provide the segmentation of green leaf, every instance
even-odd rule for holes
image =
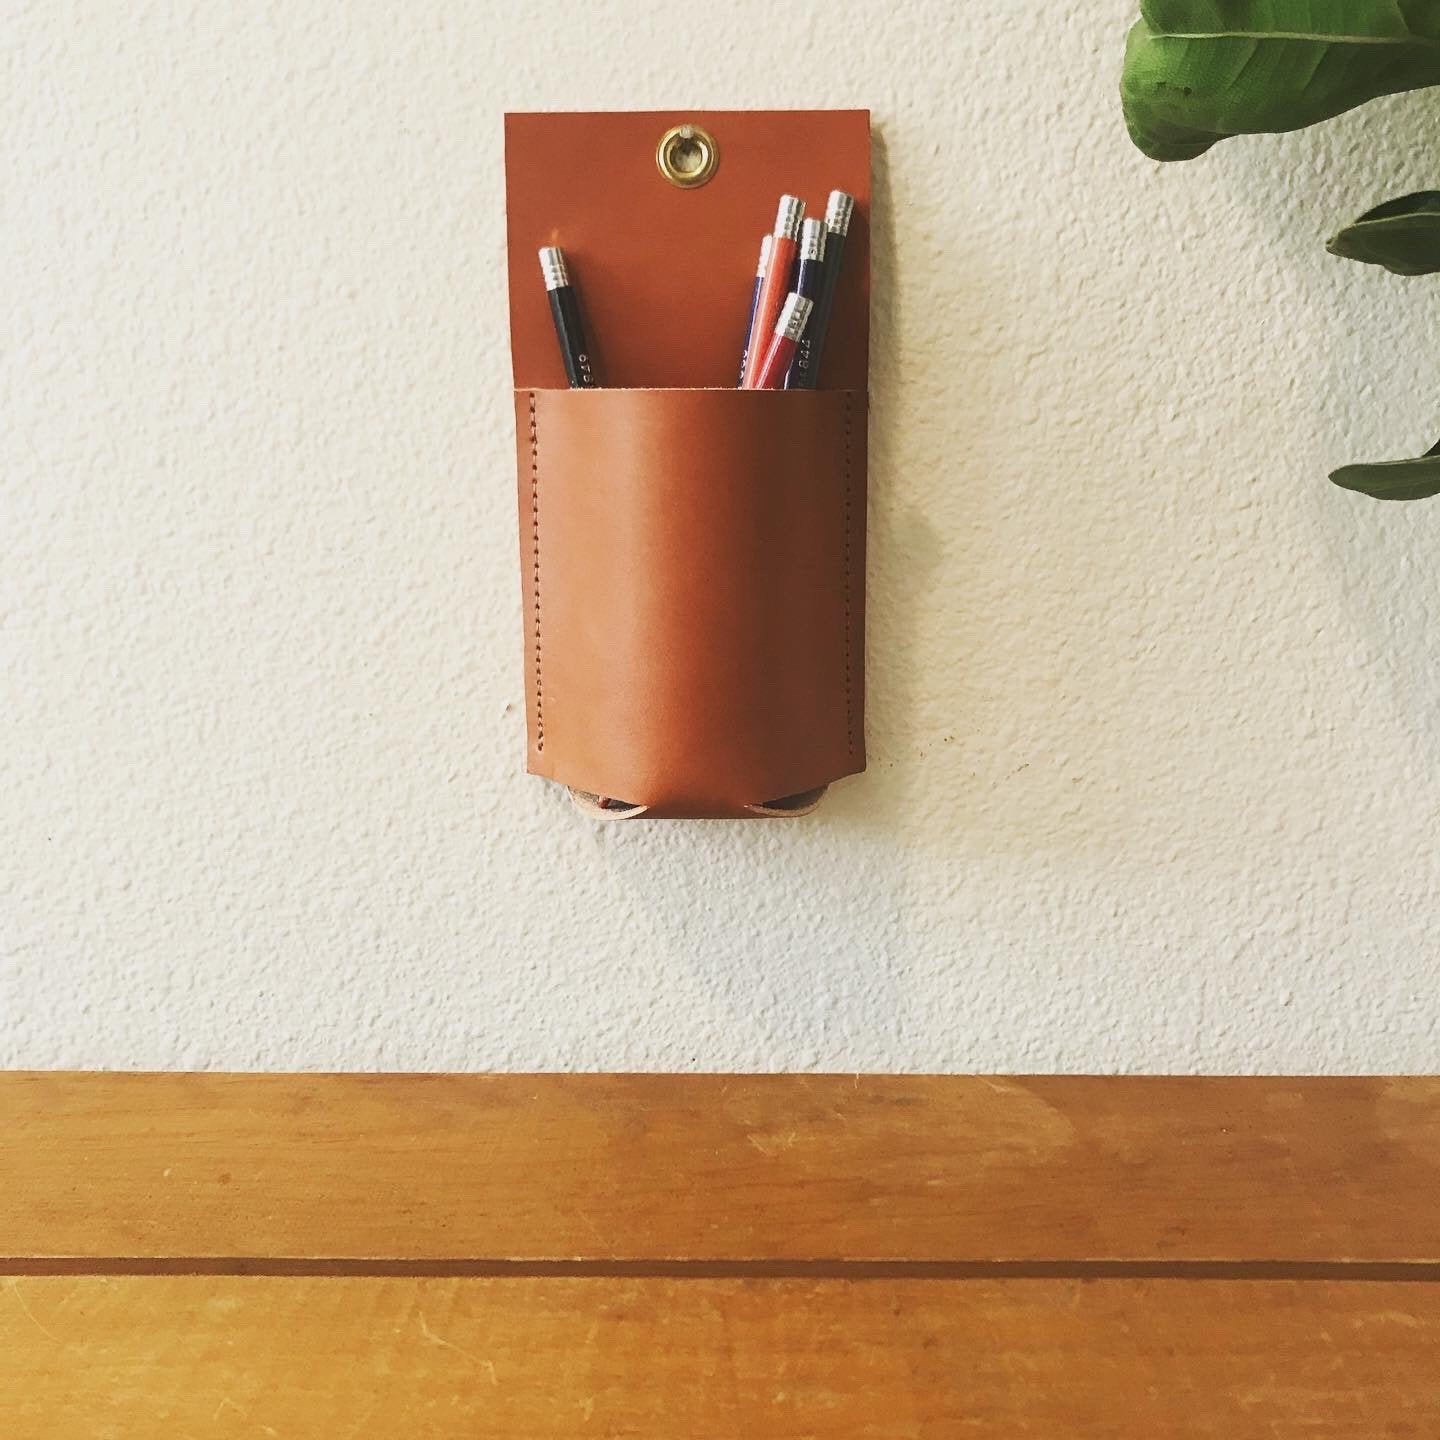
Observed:
[[[1332,255],[1382,266],[1395,274],[1411,276],[1440,272],[1440,191],[1422,191],[1388,201],[1370,210],[1335,235],[1326,245]]]
[[[1141,18],[1129,34],[1121,90],[1127,126],[1136,145],[1155,160],[1193,159],[1219,140],[1235,134],[1290,131],[1321,121],[1379,96],[1440,84],[1440,5],[1434,0],[1143,0]]]
[[[1382,500],[1407,500],[1428,498],[1440,492],[1440,442],[1420,458],[1370,464],[1354,464],[1342,467],[1331,474],[1330,478],[1337,485]]]

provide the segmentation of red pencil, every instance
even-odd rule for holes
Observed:
[[[780,201],[766,272],[756,305],[753,333],[757,338],[770,336],[773,332],[786,297],[791,288],[792,275],[798,247],[798,238],[805,208],[803,200],[791,195],[783,195]],[[742,388],[762,388],[756,382],[757,367],[751,363],[747,368]]]
[[[786,299],[763,357],[754,372],[754,389],[767,390],[784,388],[785,380],[813,306],[812,301],[796,292],[791,292]]]

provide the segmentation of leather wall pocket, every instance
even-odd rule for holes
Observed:
[[[869,132],[865,111],[507,116],[507,195],[529,770],[568,785],[581,807],[609,817],[792,816],[813,809],[829,782],[864,769],[863,715],[868,293]],[[857,198],[819,390],[745,391],[734,388],[757,246],[783,192],[802,195],[816,214],[837,187]],[[589,328],[600,389],[567,389],[535,253],[551,243],[564,247]],[[672,185],[655,162],[658,139],[687,118],[714,135],[720,163],[704,186]]]

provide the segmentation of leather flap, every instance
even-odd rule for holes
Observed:
[[[868,361],[870,156],[869,111],[831,111],[532,113],[507,114],[505,135],[510,313],[514,384],[521,388],[563,388],[566,383],[536,256],[541,245],[563,246],[584,313],[600,386],[733,387],[736,380],[760,240],[774,225],[777,203],[784,192],[804,197],[812,215],[822,215],[830,189],[847,190],[856,199],[827,346],[823,382],[827,388],[866,390]],[[690,120],[714,136],[721,159],[712,179],[696,189],[680,189],[663,178],[655,161],[656,144],[670,127]]]

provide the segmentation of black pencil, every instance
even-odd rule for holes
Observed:
[[[808,328],[809,339],[808,362],[803,375],[791,381],[793,388],[816,388],[818,382],[845,245],[854,205],[853,196],[837,189],[829,194],[825,218],[826,233],[823,270],[823,281]]]
[[[539,249],[539,257],[553,320],[564,362],[570,388],[596,388],[598,383],[594,375],[575,290],[570,280],[563,251],[559,247],[547,246]]]
[[[806,219],[802,224],[795,285],[795,291],[813,304],[819,300],[823,289],[827,257],[827,234],[824,222],[817,219]],[[807,383],[814,351],[811,330],[808,325],[801,337],[794,360],[786,376],[785,388],[814,388],[813,383]]]

